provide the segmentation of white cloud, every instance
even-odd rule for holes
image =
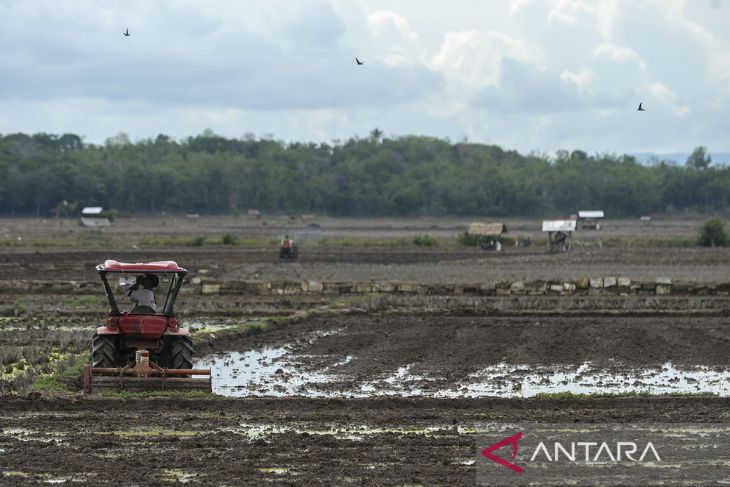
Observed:
[[[391,67],[417,64],[422,60],[423,52],[420,48],[418,35],[404,18],[391,11],[376,11],[368,15],[368,24],[372,33],[376,52],[385,64]]]
[[[648,86],[650,93],[657,99],[661,102],[667,104],[671,104],[675,101],[675,96],[673,92],[665,85],[661,83],[657,82],[658,83],[650,83]]]
[[[596,56],[605,56],[617,62],[635,62],[643,71],[647,68],[646,64],[640,56],[632,49],[628,47],[620,47],[608,42],[603,42],[594,51]]]
[[[458,94],[468,96],[486,86],[495,86],[499,84],[501,71],[502,60],[507,57],[528,62],[531,58],[530,50],[523,43],[499,32],[461,31],[463,32],[450,32],[445,35],[443,44],[431,61],[431,68],[440,73],[454,91],[454,97]]]
[[[581,92],[588,93],[592,92],[595,84],[598,78],[595,73],[590,67],[582,66],[578,71],[574,72],[566,69],[561,73],[560,78],[565,81],[569,81],[575,84]]]

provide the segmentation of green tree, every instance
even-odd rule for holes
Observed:
[[[710,166],[712,161],[710,155],[706,153],[705,147],[701,146],[694,149],[694,150],[688,158],[686,162],[687,167],[692,170],[698,171],[702,171],[707,170]]]
[[[717,218],[712,218],[705,221],[700,228],[698,240],[699,245],[715,247],[720,246],[726,246],[728,243],[728,236],[725,229],[725,223],[721,220]]]

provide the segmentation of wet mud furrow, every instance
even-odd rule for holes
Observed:
[[[194,485],[259,485],[270,480],[299,485],[400,484],[404,483],[474,485],[475,426],[492,421],[591,422],[689,422],[720,423],[728,421],[729,400],[705,398],[673,399],[621,399],[585,401],[438,400],[428,399],[334,400],[282,399],[227,400],[113,399],[1,399],[0,404],[0,465],[3,471],[0,484],[26,485],[55,480],[94,485],[123,482],[128,485],[164,485],[183,479]]]

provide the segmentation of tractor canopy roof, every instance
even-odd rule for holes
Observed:
[[[104,263],[96,267],[97,271],[102,272],[136,272],[153,273],[158,272],[187,273],[186,269],[179,267],[175,261],[163,261],[144,263],[131,263],[119,262],[115,260],[106,260]]]

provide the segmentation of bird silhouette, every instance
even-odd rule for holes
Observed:
[[[124,31],[123,35],[129,37],[130,35],[128,29],[128,27],[125,32]]]
[[[645,111],[642,106],[643,102],[640,102],[640,103],[637,110],[640,111]]]
[[[357,65],[362,65],[365,63],[362,61],[360,61],[357,57],[355,58]]]

